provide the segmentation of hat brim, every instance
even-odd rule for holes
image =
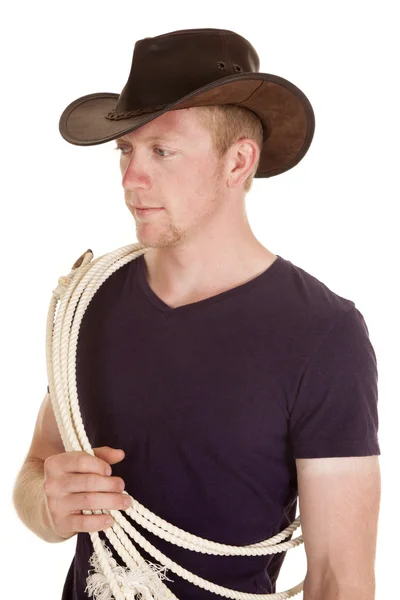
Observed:
[[[282,173],[294,167],[305,155],[311,144],[315,128],[315,118],[313,109],[308,99],[300,89],[288,80],[272,74],[247,72],[219,79],[194,91],[161,109],[118,120],[110,119],[106,116],[116,108],[119,94],[111,93],[98,93],[82,96],[68,105],[60,117],[59,130],[63,138],[70,143],[83,146],[95,145],[110,141],[133,131],[169,111],[198,106],[225,104],[239,105],[252,111],[259,117],[263,125],[265,135],[258,168],[255,177],[271,177]]]

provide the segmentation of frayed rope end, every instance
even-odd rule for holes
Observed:
[[[165,586],[161,581],[165,579],[172,581],[166,575],[167,567],[156,565],[148,561],[144,560],[142,565],[137,565],[135,570],[125,567],[120,566],[112,556],[111,551],[101,539],[100,541],[105,551],[113,574],[125,598],[133,600],[167,600],[167,596],[165,592]],[[114,600],[107,578],[103,573],[96,552],[94,552],[91,557],[89,562],[94,567],[94,571],[88,577],[86,581],[87,585],[85,592],[96,600]]]

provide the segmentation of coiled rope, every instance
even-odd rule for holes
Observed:
[[[147,251],[143,245],[136,243],[119,248],[94,260],[92,251],[88,250],[75,262],[70,273],[59,278],[57,287],[53,292],[48,313],[46,332],[46,356],[48,381],[52,405],[60,434],[66,451],[82,451],[94,456],[94,452],[87,437],[81,417],[76,386],[76,351],[80,324],[87,306],[102,283],[118,269]],[[111,551],[99,536],[98,532],[89,532],[94,551],[90,561],[95,570],[87,579],[87,592],[98,600],[179,600],[163,582],[167,569],[197,586],[221,596],[235,600],[283,600],[296,595],[302,591],[304,581],[287,591],[271,594],[256,594],[237,591],[214,584],[186,570],[170,559],[149,543],[127,520],[119,510],[82,510],[83,514],[110,514],[114,520],[114,524],[103,532],[126,565],[122,567],[113,559]],[[165,540],[186,549],[207,554],[231,556],[257,556],[273,554],[286,551],[303,543],[303,536],[284,542],[300,525],[300,516],[284,530],[270,539],[247,546],[233,546],[214,542],[198,537],[176,527],[149,511],[130,495],[131,505],[125,511],[131,519],[152,533]],[[143,559],[127,535],[138,545],[163,566],[156,565]]]

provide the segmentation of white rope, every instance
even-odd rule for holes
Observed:
[[[89,249],[75,262],[69,275],[60,277],[51,299],[46,326],[46,354],[48,381],[53,409],[62,440],[66,451],[82,451],[95,456],[86,434],[79,407],[76,382],[76,352],[80,325],[85,311],[92,298],[103,282],[118,269],[146,252],[147,248],[138,243],[122,247],[93,260],[93,253]],[[163,582],[167,569],[195,585],[218,595],[235,600],[283,600],[296,595],[302,591],[304,581],[289,590],[272,594],[256,594],[237,591],[214,584],[188,571],[167,557],[145,539],[123,515],[120,510],[82,510],[84,514],[110,514],[114,519],[114,524],[103,532],[127,567],[121,567],[112,556],[111,551],[96,532],[89,533],[94,549],[90,562],[95,571],[87,579],[87,592],[97,600],[179,600]],[[232,556],[262,556],[286,551],[303,543],[302,536],[284,542],[300,525],[300,515],[283,531],[268,540],[245,546],[234,546],[215,542],[198,537],[176,527],[149,511],[130,495],[131,505],[125,511],[133,521],[160,538],[185,549],[206,554]],[[144,560],[127,535],[139,546],[163,566],[157,565]]]

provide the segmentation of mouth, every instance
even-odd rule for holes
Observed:
[[[135,208],[135,210],[138,216],[143,216],[158,212],[163,210],[163,208]]]

